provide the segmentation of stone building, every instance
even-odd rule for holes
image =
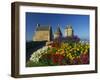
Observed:
[[[58,23],[57,28],[55,32],[54,33],[53,35],[52,31],[52,27],[49,25],[43,25],[37,24],[37,29],[36,27],[35,34],[33,36],[33,41],[49,41],[47,42],[51,41],[56,38],[61,38],[63,36],[61,31],[60,28],[59,24]],[[74,32],[71,25],[67,25],[67,27],[65,29],[64,36],[67,37],[73,37],[74,36]]]
[[[53,37],[52,34],[52,30],[50,25],[43,25],[37,24],[37,27],[34,35],[33,36],[33,41],[51,41]]]
[[[54,38],[57,38],[62,37],[62,33],[60,29],[60,26],[58,24],[57,29],[54,34]]]
[[[73,37],[74,36],[74,32],[71,25],[67,25],[67,27],[65,29],[65,36],[68,37]]]

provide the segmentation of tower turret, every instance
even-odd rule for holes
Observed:
[[[60,28],[60,25],[58,24],[56,32],[54,34],[54,38],[58,38],[63,36],[62,35]]]
[[[72,37],[74,34],[74,32],[71,25],[67,25],[67,27],[65,29],[65,36],[68,37]]]

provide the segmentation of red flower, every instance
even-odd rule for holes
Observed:
[[[53,53],[52,58],[53,63],[58,64],[62,64],[62,62],[64,58],[64,56],[60,54],[54,54]]]
[[[84,64],[88,64],[89,62],[89,56],[86,52],[86,54],[81,54],[80,58],[81,56],[81,62]]]
[[[55,44],[53,43],[50,45],[53,47],[55,47]]]

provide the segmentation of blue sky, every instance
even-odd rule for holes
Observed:
[[[26,39],[27,41],[31,41],[33,36],[36,29],[36,25],[38,24],[45,25],[51,25],[52,27],[53,32],[55,32],[58,24],[60,25],[60,28],[64,36],[64,30],[66,27],[66,25],[72,25],[72,27],[74,30],[74,35],[77,35],[79,38],[84,39],[88,39],[89,41],[89,15],[80,15],[66,14],[58,14],[44,13],[38,13],[26,12]]]

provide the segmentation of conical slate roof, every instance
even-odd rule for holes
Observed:
[[[55,33],[55,34],[59,34],[62,35],[60,28],[61,27],[57,27],[57,29]]]

